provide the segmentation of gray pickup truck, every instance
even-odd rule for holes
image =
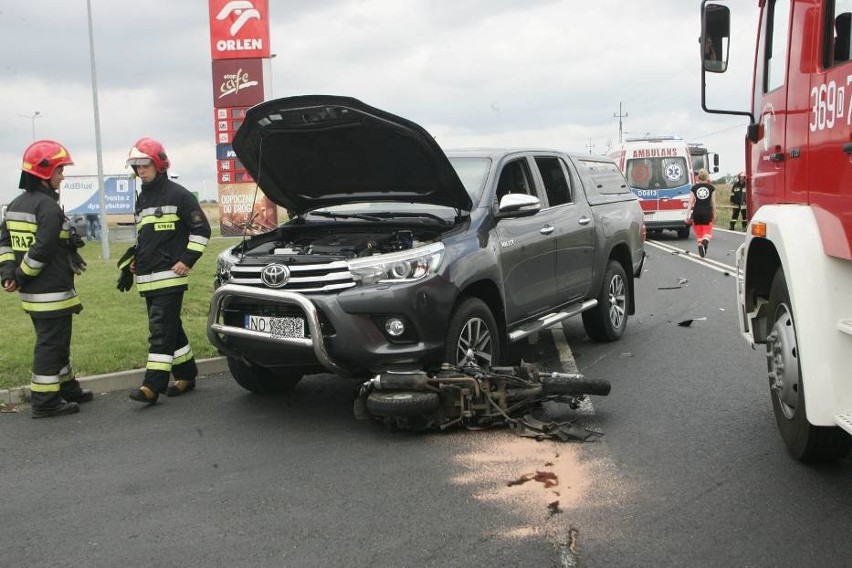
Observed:
[[[588,336],[597,341],[619,340],[634,309],[634,278],[641,275],[645,254],[642,211],[616,164],[607,158],[541,149],[474,149],[444,152],[429,133],[413,122],[347,97],[312,95],[270,100],[249,110],[232,143],[237,156],[265,194],[288,211],[291,219],[273,231],[246,239],[219,256],[208,326],[208,338],[227,358],[235,381],[252,392],[277,392],[292,388],[306,373],[327,372],[359,378],[390,369],[437,369],[443,362],[458,363],[472,350],[480,366],[500,364],[511,343],[580,313]]]

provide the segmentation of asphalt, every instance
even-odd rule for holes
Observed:
[[[144,369],[135,369],[106,374],[80,377],[76,377],[82,387],[90,389],[96,393],[101,393],[133,388],[141,385],[145,373]],[[28,403],[30,399],[30,393],[29,386],[22,386],[9,389],[0,389],[0,405],[16,405]],[[216,357],[196,361],[199,373],[199,378],[203,380],[204,376],[218,374],[228,370],[226,357]]]

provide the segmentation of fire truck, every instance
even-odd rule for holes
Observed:
[[[688,145],[691,158],[693,174],[696,175],[702,168],[709,172],[715,173],[719,173],[719,157],[717,153],[710,152],[702,143],[689,142]],[[711,155],[712,157],[712,166],[711,163]]]
[[[793,458],[806,462],[836,460],[849,453],[852,430],[852,64],[850,58],[852,0],[757,0],[759,15],[750,110],[726,110],[707,107],[707,75],[728,70],[733,15],[754,7],[702,0],[702,108],[708,112],[749,116],[750,122],[744,137],[750,221],[744,244],[737,250],[737,299],[741,333],[749,343],[765,345],[771,401],[780,435]]]
[[[607,155],[615,160],[627,179],[632,192],[637,196],[644,215],[644,220],[647,231],[652,234],[665,229],[675,230],[680,238],[688,238],[691,229],[687,221],[690,190],[695,179],[692,167],[692,155],[686,142],[680,136],[648,136],[639,138],[627,138],[618,148]]]

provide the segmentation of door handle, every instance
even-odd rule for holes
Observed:
[[[555,228],[551,225],[548,225],[540,229],[540,233],[543,235],[548,235],[554,232]]]
[[[785,160],[785,154],[782,152],[774,152],[776,153],[771,153],[769,156],[769,161],[774,162],[781,162]]]
[[[578,219],[578,223],[582,225],[586,225],[590,223],[591,222],[591,218],[584,216],[582,216],[582,217]]]

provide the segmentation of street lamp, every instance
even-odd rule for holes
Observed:
[[[34,142],[36,138],[35,133],[35,119],[43,116],[40,111],[36,111],[31,115],[18,115],[21,117],[31,119],[32,129],[32,138]]]

